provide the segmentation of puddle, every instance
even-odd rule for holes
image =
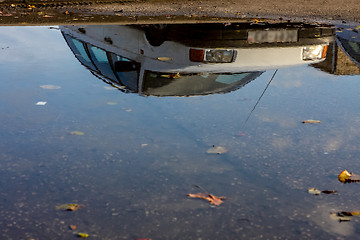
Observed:
[[[348,222],[340,222],[330,218],[330,212],[359,212],[357,183],[341,184],[336,176],[345,169],[359,174],[360,112],[358,107],[360,30],[354,26],[275,22],[269,23],[253,19],[247,22],[207,24],[109,25],[68,25],[56,27],[1,27],[0,66],[2,77],[0,92],[1,131],[0,146],[0,234],[2,239],[76,239],[79,233],[87,233],[91,239],[292,239],[306,238],[319,239],[356,237],[360,220],[355,216]],[[205,200],[189,198],[187,194],[200,192],[227,197],[221,205],[215,206]],[[323,190],[336,190],[337,194],[315,196],[307,193],[311,187]],[[71,211],[56,210],[64,204],[79,204],[81,208]],[[316,123],[301,123],[310,120],[320,121]]]

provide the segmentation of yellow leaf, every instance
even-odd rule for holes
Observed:
[[[90,236],[88,234],[84,233],[78,233],[77,236],[81,238],[87,238]]]
[[[158,57],[157,60],[164,61],[168,61],[173,60],[171,58],[167,57]]]
[[[346,170],[342,171],[338,176],[338,180],[343,183],[348,182],[352,174],[351,174]]]

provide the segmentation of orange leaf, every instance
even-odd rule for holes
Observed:
[[[218,197],[211,194],[199,193],[193,194],[189,193],[191,194],[186,195],[192,198],[197,198],[204,199],[210,202],[210,204],[213,204],[219,206],[223,201],[226,197],[222,196]]]
[[[75,225],[69,225],[69,229],[74,230],[76,230],[77,226]]]

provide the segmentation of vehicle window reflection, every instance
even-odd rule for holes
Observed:
[[[89,57],[84,45],[85,44],[76,39],[71,37],[68,35],[64,34],[64,38],[65,38],[67,42],[77,59],[84,65],[92,70],[96,70],[96,68],[93,64]]]
[[[114,74],[112,67],[109,62],[108,59],[107,52],[100,48],[88,44],[89,53],[94,63],[102,75],[106,77],[111,79],[115,79],[116,77]]]
[[[112,53],[111,54],[111,62],[114,67],[114,71],[116,75],[119,84],[123,85],[127,88],[134,92],[137,92],[138,88],[138,81],[140,69],[140,64],[136,62],[131,60]]]
[[[146,71],[144,78],[142,92],[145,95],[170,96],[180,96],[203,95],[218,93],[224,93],[236,90],[246,85],[246,84],[260,76],[264,72],[258,71],[254,72],[234,73],[236,74],[228,73],[191,74],[171,73],[172,74],[158,72]]]

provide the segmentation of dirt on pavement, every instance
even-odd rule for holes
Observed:
[[[346,22],[360,22],[360,0],[346,0],[342,1],[336,0],[253,0],[177,0],[164,1],[158,0],[71,0],[66,1],[50,0],[39,0],[35,1],[17,0],[0,0],[0,25],[38,25],[61,24],[112,24],[145,23],[182,22],[231,21],[236,21],[247,18],[266,18],[290,20],[315,21],[323,21],[336,20]]]

